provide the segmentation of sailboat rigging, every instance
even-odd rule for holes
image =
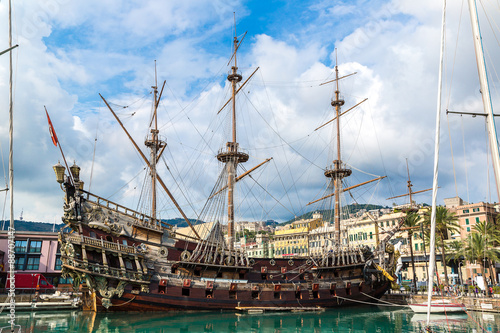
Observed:
[[[498,148],[498,142],[494,120],[494,117],[485,64],[481,33],[478,18],[477,5],[475,0],[469,0],[468,3],[474,42],[475,52],[482,97],[483,105],[485,113],[480,115],[485,115],[488,134],[488,139],[492,153],[493,167],[495,171],[495,177],[498,194],[500,195],[500,154]],[[445,35],[446,9],[446,1],[443,0],[443,6],[441,36],[440,61],[439,69],[438,92],[436,118],[435,150],[434,161],[434,174],[433,183],[430,240],[430,253],[429,272],[427,310],[427,323],[429,326],[430,320],[430,314],[436,306],[442,307],[442,311],[448,311],[448,304],[432,304],[432,294],[434,279],[434,265],[436,260],[435,251],[436,215],[436,205],[438,184],[439,146],[440,119],[441,107],[442,83],[443,60]]]
[[[73,278],[76,284],[83,280],[92,294],[84,293],[90,304],[96,304],[95,310],[127,311],[132,310],[148,310],[163,311],[185,309],[297,308],[308,309],[354,305],[381,297],[390,286],[396,255],[389,240],[395,231],[389,232],[373,253],[368,247],[340,246],[340,225],[336,234],[337,248],[318,257],[307,254],[291,258],[275,256],[271,253],[263,257],[250,257],[246,249],[236,245],[235,219],[235,185],[272,159],[268,158],[238,175],[238,167],[249,160],[250,156],[238,143],[236,97],[255,72],[245,81],[239,72],[237,54],[243,38],[239,39],[235,33],[232,45],[233,51],[229,62],[231,66],[227,76],[232,95],[217,114],[230,105],[230,138],[216,155],[222,170],[202,210],[197,216],[197,225],[192,224],[158,173],[156,163],[167,146],[159,137],[157,108],[164,88],[158,93],[156,81],[153,87],[153,115],[149,121],[150,130],[145,143],[151,152],[149,157],[143,153],[105,98],[100,96],[136,149],[149,170],[152,183],[157,182],[168,195],[191,230],[183,233],[162,221],[159,215],[157,203],[153,199],[152,214],[146,215],[104,199],[81,188],[79,182],[72,184],[64,178],[64,166],[56,166],[57,181],[61,183],[66,194],[63,222],[74,230],[75,234],[60,234],[62,275]],[[327,168],[324,174],[336,184],[336,223],[340,224],[340,193],[355,187],[342,188],[342,179],[349,176],[352,171],[341,161],[340,150],[332,168]],[[344,103],[337,85],[335,100],[331,104],[336,110],[337,117],[341,115],[340,108]],[[153,187],[151,195],[154,199],[157,188]],[[224,230],[223,221],[227,222],[227,236]],[[340,79],[336,66],[336,80]]]
[[[10,283],[10,288],[8,294],[9,300],[10,318],[9,322],[12,333],[17,326],[20,330],[20,326],[15,324],[15,243],[14,209],[14,176],[13,153],[13,73],[12,50],[18,47],[18,44],[12,46],[12,24],[11,13],[12,9],[11,0],[8,0],[8,19],[9,41],[9,47],[0,53],[2,55],[8,52],[9,54],[9,186],[3,191],[9,191],[10,197],[10,222],[8,230],[8,252],[9,274],[8,279]]]

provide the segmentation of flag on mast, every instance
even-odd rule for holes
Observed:
[[[58,139],[53,126],[51,120],[49,116],[46,107],[45,109],[48,121],[49,127],[49,133],[50,133],[53,144],[57,147],[58,143]]]

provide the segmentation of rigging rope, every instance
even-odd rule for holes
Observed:
[[[448,113],[446,117],[447,121],[447,124],[449,137],[451,154],[452,164],[453,173],[454,177],[455,187],[456,195],[458,198],[458,189],[456,173],[454,158],[453,148],[452,141],[450,126],[449,121],[449,117]]]
[[[466,151],[465,138],[463,120],[463,116],[461,116],[461,122],[462,136],[464,155],[464,163],[466,182],[467,198],[467,202],[471,202],[469,200],[469,192],[468,177],[467,164]]]

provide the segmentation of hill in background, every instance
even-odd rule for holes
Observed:
[[[16,231],[24,231],[47,232],[58,231],[65,226],[64,223],[56,224],[52,223],[36,222],[20,220],[14,220],[14,226]],[[0,222],[0,228],[3,226],[2,230],[8,230],[10,224],[10,220],[4,220]]]
[[[20,220],[14,220],[16,231],[25,231],[46,232],[59,231],[64,225],[64,223],[55,224],[53,223],[36,222]],[[283,223],[279,223],[273,220],[267,220],[266,225],[276,226],[280,224],[286,225],[298,220],[305,219],[311,219],[313,214],[317,212],[322,214],[325,218],[329,216],[333,216],[333,210],[316,210],[303,214]],[[344,211],[346,207],[350,214],[354,214],[363,209],[367,211],[377,209],[390,208],[385,206],[366,204],[367,205],[359,204],[353,204],[343,207]],[[161,221],[180,228],[189,226],[183,218],[175,218],[173,219],[165,219]],[[11,221],[5,220],[0,222],[0,227],[4,226],[2,230],[7,230]],[[195,219],[190,219],[190,222],[194,225],[203,222]]]
[[[353,204],[342,207],[343,212],[347,211],[351,214],[355,214],[361,210],[365,210],[367,211],[379,209],[390,208],[384,206],[368,204]],[[313,213],[321,213],[325,219],[329,217],[329,215],[333,217],[334,211],[333,209],[331,210],[316,210],[303,214],[283,223],[284,225],[289,224],[296,221],[304,219],[312,219]]]

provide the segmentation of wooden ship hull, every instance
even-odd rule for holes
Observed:
[[[248,79],[237,88],[243,76],[237,72],[236,52],[241,42],[235,34],[233,41],[233,63],[227,77],[232,90],[231,98],[223,106],[231,104],[230,117],[232,124],[231,137],[216,156],[222,168],[219,178],[198,219],[206,221],[227,221],[227,235],[219,222],[204,224],[204,235],[195,229],[157,172],[157,163],[167,144],[159,136],[157,110],[165,83],[159,92],[156,82],[153,88],[153,112],[150,124],[151,128],[144,145],[150,150],[149,158],[140,149],[106,100],[101,97],[129,138],[146,164],[151,178],[151,216],[134,211],[84,191],[79,176],[80,168],[74,164],[66,178],[64,168],[59,164],[54,167],[59,182],[66,194],[63,220],[74,232],[60,234],[62,269],[63,276],[73,278],[75,288],[84,282],[91,294],[84,292],[84,302],[89,308],[121,311],[136,310],[179,310],[183,309],[228,310],[254,308],[300,309],[354,305],[374,302],[389,288],[397,253],[388,241],[394,232],[388,234],[372,252],[367,246],[348,246],[348,240],[342,241],[341,232],[340,194],[357,186],[342,189],[342,181],[353,172],[341,161],[340,146],[337,150],[337,158],[324,173],[335,191],[315,202],[335,196],[335,213],[334,224],[334,250],[324,249],[320,255],[288,258],[249,258],[245,250],[236,246],[234,197],[236,182],[271,159],[265,161],[237,176],[239,165],[248,161],[249,156],[237,143],[235,98],[237,93]],[[192,230],[191,235],[179,234],[157,216],[156,184],[161,186]],[[344,104],[338,89],[338,69],[336,65],[336,82],[335,99],[331,103],[335,108],[338,129],[340,108]],[[224,219],[210,213],[227,211]],[[340,132],[336,141],[340,144]]]
[[[220,310],[234,310],[238,308],[275,308],[292,309],[318,307],[327,308],[372,303],[382,296],[390,286],[390,275],[373,261],[373,254],[366,249],[350,249],[318,258],[306,257],[289,259],[271,258],[248,258],[237,249],[230,255],[216,251],[210,252],[208,247],[200,251],[200,243],[177,234],[167,225],[149,223],[146,216],[80,190],[66,183],[66,200],[64,221],[74,232],[60,234],[62,269],[63,276],[72,277],[76,288],[83,281],[90,293],[84,293],[84,303],[95,310],[120,311]],[[384,266],[389,270],[395,264],[390,244],[384,247],[389,253],[386,257]],[[198,252],[203,252],[205,256],[196,258]]]

